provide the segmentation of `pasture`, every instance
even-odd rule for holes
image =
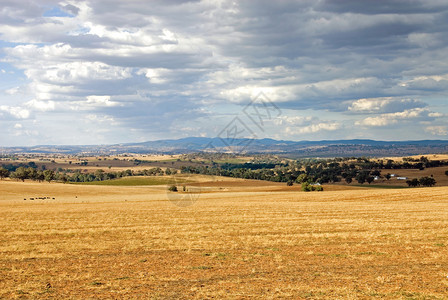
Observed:
[[[81,299],[91,298],[138,299],[257,299],[262,298],[326,299],[333,298],[446,299],[448,290],[448,187],[405,189],[369,189],[343,186],[329,187],[323,192],[308,193],[300,192],[300,186],[287,187],[283,184],[201,176],[188,187],[199,187],[197,200],[191,207],[174,206],[165,185],[113,186],[0,181],[0,298]],[[51,196],[44,200],[22,200],[40,196]]]

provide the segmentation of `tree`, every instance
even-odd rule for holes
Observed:
[[[377,177],[381,176],[381,171],[379,170],[373,170],[371,173],[372,176],[379,176]]]
[[[294,182],[291,180],[287,182],[286,185],[289,186],[293,186]]]
[[[445,175],[448,176],[448,169],[446,172],[445,170]]]
[[[428,187],[434,186],[436,183],[435,179],[430,177],[423,177],[419,179],[419,182],[421,186]]]
[[[23,167],[20,167],[16,169],[16,171],[11,174],[12,179],[13,178],[16,178],[23,181],[21,182],[24,182],[26,178],[27,180],[29,175],[28,169]]]
[[[167,189],[172,192],[177,192],[178,190],[176,186],[174,185],[171,186]]]
[[[350,184],[352,181],[353,180],[352,177],[346,177],[345,180],[347,184]]]
[[[45,177],[43,171],[38,171],[36,176],[36,180],[39,180],[37,181],[41,182],[45,180]]]
[[[363,184],[367,181],[367,179],[369,176],[370,172],[368,171],[364,171],[360,172],[356,177],[356,181],[357,179],[358,183]]]
[[[297,183],[301,183],[308,182],[309,180],[309,178],[307,174],[300,174],[297,178],[297,180],[296,178]]]
[[[45,180],[49,182],[49,183],[53,180],[55,179],[55,174],[53,170],[45,170],[43,173]]]
[[[8,177],[10,175],[10,171],[2,167],[1,169],[0,167],[0,179],[2,180],[4,178]]]
[[[63,182],[65,184],[68,180],[67,176],[65,174],[61,176],[60,176],[59,180]]]
[[[386,179],[389,180],[390,180],[391,176],[390,172],[389,174],[388,172],[385,176]]]
[[[104,178],[103,179],[104,175],[104,170],[100,169],[97,169],[94,173],[95,177],[97,180],[98,181],[102,181]]]
[[[419,180],[415,178],[416,179],[408,180],[405,182],[407,183],[409,187],[416,187],[420,185],[420,184]]]
[[[369,183],[367,184],[371,184],[374,180],[374,177],[370,176],[369,175],[366,179],[366,181]]]
[[[28,169],[28,175],[29,179],[33,180],[37,180],[38,171],[36,169],[32,168],[30,169]]]
[[[307,192],[311,191],[313,190],[311,184],[310,184],[307,182],[303,182],[301,185],[301,190]]]
[[[318,191],[323,191],[323,187],[320,185],[316,186],[313,186],[313,190]]]

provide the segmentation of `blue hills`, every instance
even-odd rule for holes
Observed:
[[[109,145],[42,145],[30,147],[0,147],[0,151],[4,153],[34,153],[107,154],[132,153],[166,153],[173,154],[199,152],[214,152],[262,154],[278,154],[293,157],[327,157],[350,156],[402,156],[439,153],[448,153],[448,140],[391,141],[379,141],[367,139],[335,140],[307,141],[299,141],[277,140],[268,138],[262,139],[229,138],[187,137],[186,138],[157,140],[137,143],[128,143]]]

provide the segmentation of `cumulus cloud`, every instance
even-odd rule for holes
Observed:
[[[413,99],[400,99],[389,97],[384,97],[382,98],[360,99],[353,102],[351,104],[348,108],[349,112],[360,113],[390,113],[399,112],[405,110],[417,108],[422,108],[428,106],[424,102]]]
[[[448,87],[448,75],[443,75],[445,76],[424,76],[418,77],[408,81],[408,82],[403,85],[407,86],[409,90],[433,91],[446,91]]]
[[[342,124],[340,122],[332,121],[327,121],[321,120],[317,117],[307,116],[284,116],[282,115],[275,120],[275,125],[279,128],[283,128],[284,133],[288,136],[304,136],[315,133],[322,132],[335,131],[342,128]]]
[[[301,128],[298,129],[298,132],[301,133],[314,133],[322,131],[333,131],[337,130],[341,128],[341,124],[340,124],[336,122],[331,122],[333,123],[322,123],[314,124]]]
[[[417,108],[405,110],[401,112],[382,114],[378,116],[373,117],[369,117],[357,122],[356,124],[359,125],[378,127],[390,125],[398,123],[400,121],[406,121],[410,120],[415,121],[422,121],[422,122],[434,120],[434,117],[438,116],[438,114],[435,114],[424,108]]]
[[[51,101],[42,101],[34,99],[30,101],[25,103],[25,106],[29,107],[31,109],[37,110],[45,112],[46,111],[51,111],[55,109],[55,102],[50,100]]]
[[[14,107],[3,105],[1,105],[0,108],[0,112],[2,111],[8,113],[8,114],[16,119],[26,119],[30,117],[30,111],[21,107]]]
[[[447,136],[448,134],[448,127],[446,126],[429,126],[425,128],[425,131],[431,134],[431,135],[442,136]]]

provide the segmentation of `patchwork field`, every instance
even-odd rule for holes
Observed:
[[[299,191],[299,186],[287,187],[283,184],[216,178],[200,177],[195,184],[187,183],[187,193],[167,193],[165,185],[125,186],[106,186],[0,181],[0,298],[81,299],[91,298],[136,299],[208,299],[212,298],[249,299],[269,298],[324,299],[334,298],[447,299],[448,289],[448,187],[405,189],[374,189],[343,187],[329,187],[323,192],[307,193]],[[187,207],[176,205],[189,199],[196,201]]]

